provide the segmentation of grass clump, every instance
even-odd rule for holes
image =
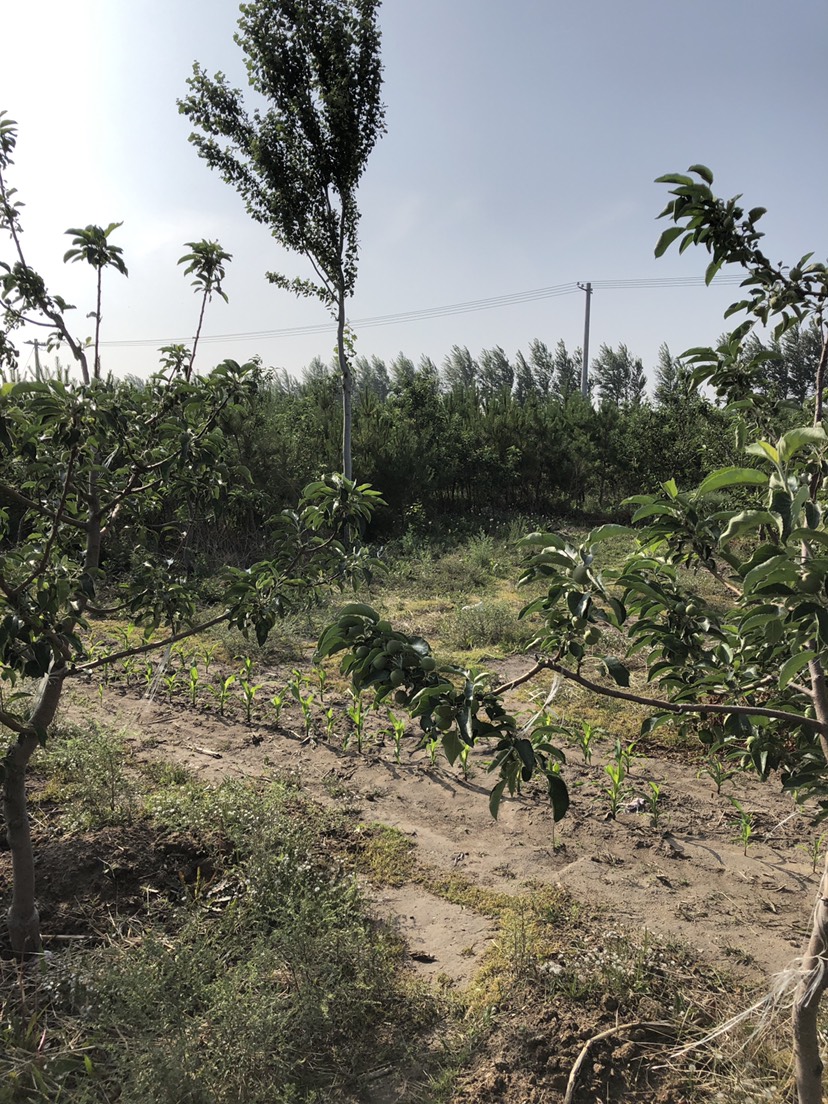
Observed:
[[[135,787],[128,771],[128,749],[124,732],[117,732],[90,720],[86,725],[62,725],[53,731],[39,765],[47,783],[38,796],[41,801],[55,801],[62,805],[61,817],[64,828],[77,831],[110,825],[130,823],[136,815],[137,807]]]
[[[535,634],[532,626],[518,618],[517,612],[508,602],[500,600],[483,600],[455,610],[446,623],[444,629],[444,639],[448,645],[465,650],[483,647],[509,646],[522,648],[529,644]]]
[[[313,1104],[352,1100],[376,1069],[407,1062],[435,1021],[447,1015],[443,1000],[409,980],[400,938],[370,916],[354,877],[344,873],[336,851],[329,848],[330,814],[315,811],[287,785],[258,789],[234,781],[213,789],[184,782],[155,795],[150,803],[155,829],[163,834],[186,828],[190,836],[215,845],[216,860],[209,875],[161,925],[145,916],[131,928],[131,938],[45,962],[41,974],[8,984],[1,1018],[7,1048],[0,1060],[0,1101],[72,1099],[73,1104],[101,1104],[117,1099],[129,1104]]]

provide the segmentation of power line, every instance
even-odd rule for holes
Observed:
[[[490,310],[506,306],[539,301],[577,293],[582,288],[576,281],[563,284],[493,297],[398,313],[355,319],[350,323],[360,330]],[[277,329],[201,336],[200,344],[235,341],[266,340],[328,333],[335,328],[335,321]],[[674,277],[607,280],[592,281],[591,285],[594,290],[638,290],[705,286],[704,277]],[[111,347],[155,347],[186,342],[189,338],[166,337],[101,341],[101,345]],[[717,276],[713,283],[720,285],[740,284],[744,277],[738,274]]]

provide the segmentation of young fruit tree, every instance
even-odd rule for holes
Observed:
[[[353,293],[357,275],[359,214],[356,192],[368,158],[384,129],[384,107],[380,98],[382,79],[378,17],[379,0],[255,0],[242,5],[236,42],[245,53],[250,86],[267,104],[266,110],[245,111],[240,90],[230,88],[223,73],[210,78],[197,62],[188,81],[191,94],[179,101],[179,109],[197,129],[190,138],[202,158],[239,192],[251,217],[269,228],[282,247],[306,257],[315,273],[312,279],[291,279],[270,271],[269,281],[298,295],[318,297],[333,313],[337,327],[337,357],[341,375],[343,412],[343,474],[351,479],[352,375],[345,303]]]
[[[205,376],[190,378],[191,356],[167,358],[164,369],[137,387],[100,375],[97,358],[93,374],[87,368],[83,344],[70,336],[65,301],[51,294],[22,251],[18,203],[6,178],[17,138],[13,122],[0,113],[0,225],[12,246],[12,262],[0,261],[0,346],[6,369],[0,388],[0,726],[8,735],[0,763],[5,827],[12,860],[13,886],[8,922],[12,948],[20,957],[40,949],[40,932],[35,890],[35,864],[27,810],[26,773],[35,750],[46,741],[66,684],[98,667],[158,651],[221,622],[229,622],[262,642],[283,612],[307,601],[317,587],[345,581],[357,554],[347,551],[340,535],[366,519],[379,496],[337,475],[308,486],[297,509],[277,517],[270,538],[273,557],[244,569],[226,568],[223,600],[210,609],[200,609],[181,556],[193,509],[219,511],[232,476],[224,460],[222,421],[229,413],[243,411],[256,386],[258,367],[226,361]],[[81,370],[80,382],[58,378],[19,379],[12,335],[17,328],[45,324],[54,346],[67,342]],[[144,630],[142,642],[105,657],[93,657],[87,648],[89,620],[102,615],[127,618]],[[103,241],[111,254],[110,234],[92,226],[89,237]],[[98,252],[92,263],[98,271],[109,262]]]
[[[726,312],[745,318],[716,348],[696,348],[684,355],[694,385],[708,385],[726,405],[744,462],[710,472],[696,488],[681,489],[670,479],[656,492],[630,498],[633,529],[612,523],[597,527],[577,547],[557,533],[535,533],[523,541],[527,556],[522,582],[542,582],[546,591],[522,610],[541,619],[532,668],[512,683],[486,690],[487,682],[432,659],[427,643],[395,632],[368,610],[350,606],[319,640],[322,655],[348,649],[342,667],[358,685],[374,685],[380,698],[392,693],[435,735],[441,733],[450,762],[466,744],[493,737],[497,742],[491,768],[501,773],[489,800],[494,815],[506,788],[513,793],[537,771],[547,779],[555,820],[564,814],[568,802],[553,731],[544,726],[522,732],[500,702],[505,691],[547,670],[590,691],[648,707],[645,734],[668,721],[686,727],[765,780],[776,772],[784,788],[828,811],[828,533],[825,480],[828,469],[828,436],[822,414],[828,344],[825,311],[828,294],[828,268],[807,256],[792,266],[773,264],[759,248],[761,207],[745,212],[738,197],[725,201],[714,196],[710,170],[697,164],[686,173],[664,176],[672,197],[661,215],[671,223],[658,240],[656,256],[678,241],[681,251],[695,244],[709,251],[708,284],[725,263],[741,266],[746,296]],[[771,327],[778,338],[796,326],[815,326],[820,334],[809,421],[768,441],[766,429],[775,415],[759,388],[768,354],[748,338],[758,325]],[[822,1099],[822,1067],[817,1026],[818,1005],[828,982],[828,868],[822,875],[810,939],[799,970],[791,971],[795,1075],[799,1104],[815,1104]],[[601,547],[608,538],[633,532],[638,544],[619,569],[600,570]],[[713,597],[705,597],[695,583],[701,573],[711,576]],[[631,659],[644,674],[633,678]]]

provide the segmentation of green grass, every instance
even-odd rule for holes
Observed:
[[[185,831],[213,851],[217,869],[192,887],[186,902],[171,911],[163,927],[148,916],[131,916],[129,940],[114,935],[101,947],[48,960],[40,974],[3,978],[5,999],[0,1024],[6,1045],[0,1060],[0,1101],[70,1101],[74,1104],[100,1104],[117,1099],[134,1104],[307,1104],[353,1099],[378,1067],[408,1063],[436,1022],[453,1018],[443,997],[412,981],[404,969],[405,951],[394,932],[372,918],[357,884],[328,845],[337,817],[311,806],[293,787],[279,784],[257,789],[237,782],[209,788],[187,782],[167,787],[148,802],[153,828],[161,834]],[[425,1080],[434,1064],[419,1058]]]

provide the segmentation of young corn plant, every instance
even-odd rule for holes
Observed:
[[[200,679],[199,670],[198,666],[194,664],[189,668],[189,682],[188,689],[190,705],[195,708],[197,701],[198,687]]]
[[[749,844],[754,835],[754,817],[745,810],[740,802],[732,796],[729,800],[736,810],[738,816],[738,820],[736,842],[743,844],[743,853],[746,857]]]
[[[392,737],[394,748],[394,760],[398,766],[401,762],[401,744],[406,731],[407,726],[405,720],[396,716],[390,709],[387,713],[388,718],[391,723],[390,734]]]
[[[281,715],[285,702],[287,692],[287,688],[275,693],[271,696],[270,702],[273,709],[274,723],[278,727]]]
[[[310,692],[305,695],[300,694],[299,703],[303,719],[304,733],[306,740],[310,737],[313,726],[313,713],[314,695]]]
[[[599,726],[594,726],[587,721],[582,721],[572,730],[572,737],[576,745],[581,752],[584,764],[590,765],[592,761],[592,748],[593,740],[603,731]]]
[[[252,711],[255,698],[262,685],[250,682],[246,677],[239,676],[239,684],[245,711],[245,721],[249,726],[252,722]]]
[[[172,703],[178,677],[178,672],[175,670],[164,676],[164,682],[168,703]]]
[[[324,705],[324,697],[328,679],[327,673],[324,667],[320,665],[315,665],[314,672],[318,683],[319,693],[319,702]]]
[[[351,731],[356,740],[358,753],[362,754],[365,735],[366,709],[361,691],[351,690],[351,703],[347,708],[347,715],[351,722]],[[343,750],[347,749],[347,740],[343,737]]]
[[[704,764],[697,774],[700,779],[702,775],[707,775],[714,783],[717,796],[721,796],[722,786],[737,774],[737,770],[728,765],[722,755],[725,745],[720,743],[709,749]]]
[[[219,648],[219,643],[210,644],[204,643],[201,647],[199,653],[203,668],[203,672],[205,680],[209,677],[210,668]]]
[[[625,783],[627,771],[623,759],[611,761],[605,765],[604,770],[609,779],[609,785],[602,787],[603,791],[608,798],[610,815],[615,819],[623,803],[627,788]]]
[[[647,808],[650,818],[651,825],[654,829],[658,827],[661,813],[661,786],[652,780],[647,780],[647,791],[645,795],[645,799],[647,803]]]
[[[231,695],[231,691],[236,681],[236,674],[231,674],[224,677],[220,675],[212,684],[208,686],[208,690],[215,700],[217,704],[218,712],[221,717],[225,716],[226,707]]]

